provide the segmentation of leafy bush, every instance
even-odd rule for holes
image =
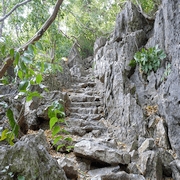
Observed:
[[[133,61],[132,59],[129,65],[132,67],[135,67],[137,63],[140,67],[140,71],[145,74],[147,75],[152,71],[156,72],[159,67],[160,67],[161,61],[162,60],[166,57],[166,55],[163,50],[159,49],[158,46],[157,44],[155,47],[152,47],[148,49],[142,48],[141,51],[135,53]]]
[[[22,95],[26,97],[26,101],[30,101],[34,97],[41,97],[39,92],[35,91],[32,91],[33,84],[34,85],[38,85],[42,88],[46,88],[45,87],[42,83],[43,79],[43,75],[46,73],[53,73],[57,71],[62,71],[62,69],[59,65],[46,62],[45,62],[41,59],[40,55],[44,53],[43,47],[41,43],[37,42],[34,45],[30,44],[27,49],[23,54],[19,54],[21,53],[17,51],[13,51],[15,50],[10,48],[9,53],[13,60],[14,57],[14,63],[15,69],[14,67],[15,75],[15,82],[19,82],[19,86],[18,88],[19,94],[17,95]],[[15,121],[13,113],[11,109],[8,109],[6,114],[8,118],[11,129],[0,129],[0,141],[6,141],[11,145],[15,144],[13,143],[14,139],[18,136],[19,127],[18,122],[18,117]],[[3,83],[10,83],[3,78],[0,81]],[[63,113],[61,111],[56,113],[59,113],[57,114]],[[1,102],[0,105],[3,105],[3,102]]]

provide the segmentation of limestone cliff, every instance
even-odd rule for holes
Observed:
[[[176,157],[179,158],[180,154],[180,142],[179,138],[180,134],[180,115],[179,111],[180,97],[179,93],[180,81],[179,67],[180,63],[180,37],[179,33],[180,25],[180,2],[177,0],[163,0],[156,14],[155,21],[149,21],[143,16],[133,4],[127,3],[125,8],[117,17],[115,29],[109,39],[99,38],[96,42],[94,48],[94,61],[95,65],[94,72],[99,91],[103,97],[104,106],[106,118],[113,128],[113,136],[128,144],[137,140],[139,147],[145,138],[153,138],[155,141],[157,146],[166,149],[171,149],[176,152]],[[130,68],[129,63],[133,58],[134,54],[142,47],[154,47],[157,43],[160,48],[164,50],[167,56],[163,61],[160,68],[156,72],[152,72],[148,75],[147,80],[143,78],[138,66],[134,69]],[[170,67],[169,73],[165,80],[163,78],[168,63]]]

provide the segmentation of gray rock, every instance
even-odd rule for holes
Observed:
[[[52,102],[57,101],[65,108],[66,111],[70,105],[70,101],[69,97],[66,92],[65,92],[52,91],[48,93],[44,92],[42,95],[42,98],[36,99],[38,98],[32,98],[34,99],[30,101],[25,103],[25,108],[23,117],[24,117],[22,121],[21,119],[21,123],[23,123],[27,125],[28,129],[32,129],[35,130],[39,129],[40,123],[39,118],[42,118],[40,119],[49,121],[48,112],[48,107],[51,106]]]
[[[83,157],[89,159],[93,160],[91,161],[96,161],[101,163],[105,163],[113,165],[122,164],[128,164],[130,161],[130,155],[126,152],[120,151],[120,150],[109,147],[107,143],[100,141],[87,140],[83,140],[74,145],[74,152],[76,156]]]
[[[162,148],[157,150],[159,150],[159,157],[161,160],[162,164],[163,174],[168,177],[172,177],[172,173],[171,164],[174,160],[174,158],[172,154],[167,151],[169,150],[166,150]]]
[[[139,154],[140,154],[146,151],[151,150],[155,147],[154,140],[153,138],[149,138],[145,140],[139,148],[138,150]]]
[[[113,128],[115,137],[124,142],[129,143],[135,140],[137,140],[139,135],[143,136],[146,134],[145,123],[143,119],[143,113],[142,109],[137,101],[137,97],[135,94],[135,85],[128,78],[133,72],[129,65],[130,62],[133,58],[134,54],[137,50],[141,46],[146,43],[146,35],[143,29],[147,24],[137,10],[135,6],[130,3],[128,3],[124,10],[118,16],[116,22],[116,27],[111,40],[106,42],[106,44],[97,51],[94,58],[94,65],[95,63],[94,72],[99,92],[103,97],[105,115],[110,123],[119,128]]]
[[[135,5],[129,2],[125,5],[127,6],[121,11],[123,12],[119,13],[117,17],[115,29],[113,35],[112,41],[122,41],[122,39],[130,33],[133,32],[143,29],[147,26],[147,22],[146,20],[141,13],[140,14],[138,10],[135,6]]]
[[[123,171],[121,172],[116,173],[112,173],[105,175],[100,176],[96,177],[90,179],[93,180],[122,180],[120,179],[127,180],[145,180],[145,179],[142,175],[132,174],[127,174],[127,173]]]
[[[170,147],[168,135],[167,125],[165,121],[161,118],[159,118],[156,126],[156,130],[155,134],[156,138],[156,145],[159,145],[157,146],[162,147],[166,149],[170,149]]]
[[[45,76],[43,82],[43,83],[49,91],[53,91],[58,90],[62,91],[65,88],[70,88],[72,83],[72,78],[70,70],[67,64],[68,63],[62,60],[60,60],[60,63],[56,65],[62,67],[62,71],[60,73],[59,71],[46,75]]]
[[[97,39],[96,40],[94,44],[94,51],[95,55],[98,50],[99,49],[102,47],[106,44],[107,39],[103,37],[101,37]]]
[[[180,178],[180,160],[178,159],[174,160],[173,163],[172,161],[170,165],[172,170],[172,176],[174,180],[179,180]]]
[[[78,177],[78,173],[76,163],[71,159],[64,157],[62,158],[57,160],[58,163],[65,172],[65,173],[67,177],[68,178],[73,179],[77,179]]]
[[[176,152],[179,158],[180,154],[180,142],[178,137],[180,136],[180,130],[179,121],[180,117],[179,108],[179,101],[180,97],[179,92],[179,84],[180,80],[178,66],[179,68],[180,47],[179,45],[180,39],[179,33],[180,25],[179,20],[180,22],[179,1],[177,0],[171,1],[167,0],[163,0],[161,7],[157,13],[154,26],[154,32],[152,37],[148,41],[146,47],[151,47],[157,44],[164,50],[167,56],[166,60],[171,64],[171,71],[167,78],[166,82],[161,83],[158,92],[158,100],[159,110],[160,114],[164,117],[167,124],[168,130],[168,134],[171,146]]]
[[[158,152],[154,151],[146,151],[144,152],[140,154],[139,153],[138,167],[139,171],[144,175],[146,179],[157,180],[162,180],[162,173],[163,175],[162,167],[162,163],[160,157],[159,159],[159,155]]]
[[[43,133],[43,131],[38,131],[40,132],[36,135],[29,135],[25,136],[13,146],[9,147],[10,146],[6,146],[0,147],[0,154],[1,154],[0,158],[1,166],[0,168],[1,178],[8,180],[11,178],[8,175],[8,173],[11,173],[13,177],[18,176],[24,176],[25,179],[31,179],[48,180],[52,179],[57,180],[61,179],[63,180],[67,180],[67,179],[63,170],[58,164],[56,160],[51,157],[47,151],[48,143],[47,145],[46,139]]]
[[[83,58],[84,65],[83,65],[85,69],[85,70],[93,67],[93,58],[94,57],[90,56],[88,57],[84,59]]]
[[[120,166],[113,166],[115,167],[110,167],[100,168],[88,171],[88,173],[91,177],[98,176],[106,175],[111,174],[111,173],[120,171]]]
[[[129,165],[128,163],[128,167],[127,167],[130,173],[135,174],[141,174],[141,173],[138,167],[137,163],[133,162],[132,161]]]
[[[68,67],[71,68],[75,65],[78,64],[82,64],[82,59],[79,52],[78,47],[79,46],[75,43],[74,43],[69,54],[68,59]]]

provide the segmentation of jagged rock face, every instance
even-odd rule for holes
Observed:
[[[0,169],[0,175],[1,179],[7,180],[12,179],[17,179],[18,176],[22,176],[26,179],[32,179],[46,180],[50,179],[57,180],[61,179],[62,180],[67,180],[67,179],[63,170],[58,164],[56,160],[51,157],[47,151],[48,145],[46,141],[46,137],[44,135],[42,130],[36,135],[29,135],[25,136],[13,146],[12,147],[6,146],[1,146],[0,149],[0,160],[1,164]]]
[[[155,142],[155,146],[175,150],[178,159],[180,156],[180,143],[179,139],[180,133],[180,119],[179,106],[180,102],[179,87],[180,82],[179,69],[180,47],[179,43],[180,39],[179,31],[180,27],[180,2],[177,0],[172,1],[168,0],[163,0],[161,5],[156,15],[154,25],[151,26],[152,22],[146,21],[142,15],[138,12],[134,5],[129,2],[124,9],[117,17],[115,30],[108,41],[98,39],[95,44],[94,48],[95,56],[94,55],[95,68],[94,72],[98,89],[103,98],[105,113],[107,121],[111,123],[113,130],[113,134],[117,139],[126,143],[138,141],[138,147],[142,147],[138,150],[139,160],[140,169],[133,162],[129,164],[130,171],[140,173],[145,174],[145,178],[156,179],[162,179],[162,172],[170,177],[173,172],[174,179],[179,179],[179,160],[173,161],[173,157],[161,151],[156,151],[149,149],[149,151],[144,151],[150,144],[144,145],[146,138],[153,138],[151,143]],[[137,65],[135,69],[131,69],[128,64],[138,50],[143,46],[147,48],[157,45],[166,52],[167,58],[162,61],[161,66],[156,72],[152,72],[144,79]],[[171,73],[164,79],[163,79],[167,64],[171,64]],[[149,107],[156,109],[154,112],[148,115],[147,110]],[[166,154],[169,158],[164,161],[162,154]],[[166,161],[165,166],[159,164]],[[132,153],[132,158],[137,155]],[[170,169],[170,161],[171,163],[172,172]],[[149,162],[151,162],[152,167],[150,167]],[[159,168],[159,171],[154,170]],[[153,31],[150,30],[153,27]]]
[[[152,46],[158,43],[165,51],[167,55],[166,61],[171,64],[171,70],[170,74],[165,82],[161,84],[158,90],[158,98],[159,112],[165,119],[168,125],[168,134],[172,148],[177,151],[176,152],[179,158],[180,156],[180,142],[179,138],[180,134],[180,125],[179,127],[180,119],[179,107],[180,101],[180,96],[179,89],[180,81],[179,70],[180,60],[179,62],[180,56],[180,37],[179,33],[180,25],[180,2],[177,0],[172,1],[168,0],[164,0],[162,3],[162,7],[157,14],[154,29],[154,33],[151,39],[150,38],[146,46]]]
[[[180,134],[179,119],[180,119],[179,108],[180,101],[179,88],[179,68],[180,46],[179,47],[180,37],[178,32],[180,28],[180,23],[179,0],[172,1],[164,0],[157,13],[153,31],[150,33],[152,21],[148,23],[131,2],[127,3],[126,8],[117,17],[115,30],[109,41],[104,42],[102,47],[102,41],[97,40],[95,44],[95,58],[94,56],[96,81],[98,84],[98,88],[104,99],[104,105],[106,117],[111,124],[119,128],[115,134],[121,141],[130,142],[141,137],[152,137],[156,134],[160,134],[160,130],[164,131],[162,141],[164,147],[168,148],[172,146],[180,157],[180,142],[178,138]],[[162,63],[160,68],[156,73],[152,72],[147,78],[147,81],[143,79],[138,67],[133,71],[128,64],[140,47],[144,46],[149,47],[157,45],[166,52],[167,58]],[[165,120],[154,127],[149,129],[156,129],[153,133],[149,134],[148,123],[145,118],[145,113],[143,110],[146,105],[158,105],[158,113],[161,119],[165,117]],[[164,74],[167,62],[171,64],[171,72],[167,79],[163,81],[162,78]]]
[[[117,18],[116,23],[116,28],[109,41],[107,41],[103,48],[101,42],[98,50],[98,40],[95,44],[96,53],[94,58],[95,64],[95,69],[94,71],[101,94],[103,94],[104,98],[105,112],[108,120],[113,126],[120,127],[115,133],[119,140],[127,142],[131,142],[139,136],[143,136],[146,132],[145,131],[145,123],[143,117],[143,112],[141,107],[139,106],[136,95],[134,94],[135,90],[135,84],[129,81],[129,77],[132,73],[129,66],[129,62],[133,59],[134,54],[138,49],[140,47],[146,43],[146,34],[145,27],[149,26],[142,15],[138,12],[134,5],[128,2],[125,10],[120,13]]]

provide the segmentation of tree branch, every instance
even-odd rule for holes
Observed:
[[[0,18],[0,22],[3,21],[9,16],[19,7],[26,4],[27,3],[31,1],[32,0],[28,0],[24,1],[15,5],[9,12],[10,13],[8,13],[2,17]]]
[[[56,4],[55,5],[54,10],[52,14],[43,25],[40,29],[27,43],[23,45],[19,48],[16,50],[22,54],[23,54],[23,53],[27,48],[30,44],[32,44],[40,39],[44,33],[49,27],[55,19],[58,13],[60,7],[63,1],[64,0],[57,0]],[[0,70],[0,77],[1,79],[4,75],[8,67],[12,65],[14,60],[15,59],[13,59],[9,56],[6,58],[5,58],[4,62]]]

